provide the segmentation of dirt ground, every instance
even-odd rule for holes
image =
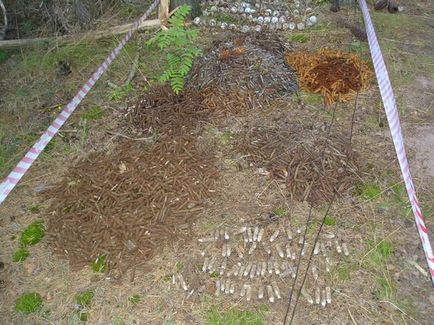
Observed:
[[[291,199],[283,183],[269,174],[265,166],[252,163],[244,147],[239,145],[253,129],[272,130],[277,125],[301,131],[308,137],[325,136],[329,127],[343,138],[348,140],[355,100],[339,103],[334,114],[333,106],[325,108],[319,96],[303,91],[297,96],[275,100],[250,110],[207,118],[194,127],[195,146],[212,155],[218,176],[213,187],[215,194],[199,203],[203,209],[187,224],[177,225],[173,237],[157,242],[155,256],[118,276],[113,273],[95,273],[88,264],[75,271],[66,258],[55,255],[50,237],[30,249],[30,256],[22,263],[11,262],[18,245],[19,234],[31,221],[43,219],[46,224],[52,217],[52,201],[43,193],[73,174],[68,171],[80,161],[96,153],[110,153],[122,141],[138,141],[130,138],[150,139],[148,131],[138,135],[127,113],[161,72],[158,53],[141,46],[142,38],[136,37],[56,138],[54,143],[38,160],[0,209],[0,259],[5,265],[0,272],[0,324],[80,324],[76,295],[89,290],[94,294],[91,305],[81,310],[88,313],[88,324],[278,324],[283,322],[293,278],[271,273],[263,277],[230,277],[238,295],[216,294],[216,282],[226,283],[227,275],[220,275],[219,269],[203,272],[203,263],[215,257],[217,264],[227,260],[226,273],[238,264],[259,263],[267,260],[266,248],[260,245],[250,254],[246,253],[253,243],[248,243],[242,258],[235,248],[244,245],[242,235],[233,234],[242,226],[263,227],[265,242],[279,229],[279,237],[270,245],[274,259],[282,262],[276,254],[278,245],[285,249],[287,243],[283,230],[291,226],[294,236],[290,249],[298,254],[311,204]],[[312,264],[319,272],[319,278],[309,269],[304,289],[315,300],[316,287],[331,289],[331,303],[323,307],[301,296],[295,313],[294,324],[431,324],[434,317],[434,290],[426,273],[426,263],[403,186],[375,79],[367,90],[359,93],[351,147],[357,158],[357,177],[345,195],[337,197],[327,214],[329,218],[319,239],[327,251],[314,255]],[[433,8],[430,1],[403,1],[404,11],[395,15],[384,12],[372,14],[398,101],[412,173],[430,235],[434,232],[433,215],[434,103]],[[5,61],[0,63],[1,91],[8,95],[0,99],[1,125],[0,175],[4,176],[58,112],[58,105],[66,102],[117,40],[104,40],[93,45],[77,43],[65,49],[56,48],[15,52]],[[361,22],[361,14],[347,7],[335,15],[324,6],[315,9],[319,14],[319,24],[303,32],[281,32],[280,37],[293,51],[316,50],[325,47],[355,53],[368,61],[368,46],[335,22],[338,16],[354,23]],[[328,206],[327,202],[317,202],[312,210],[312,223],[306,230],[307,251],[301,259],[299,280],[304,276],[316,232]],[[14,311],[15,300],[24,292],[39,292],[43,299],[43,307],[38,313],[25,316]],[[127,87],[110,88],[109,84],[122,85],[136,52],[140,54],[139,69],[131,89]],[[258,287],[274,283],[279,287],[282,298],[272,302],[257,298]],[[204,47],[210,47],[214,39],[237,37],[226,32],[203,30],[201,41]],[[57,61],[66,59],[73,70],[70,75],[60,76]],[[230,240],[199,242],[225,230],[231,235]],[[239,293],[244,283],[252,283],[252,297],[250,301]],[[232,245],[231,257],[222,258],[222,249],[227,242]],[[336,243],[348,247],[348,255],[337,252]],[[296,138],[283,138],[289,148]],[[184,279],[187,290],[183,289],[179,274]],[[298,256],[291,261],[293,267],[300,260]],[[303,42],[293,35],[304,35]]]

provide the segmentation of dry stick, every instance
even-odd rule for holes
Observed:
[[[289,293],[289,301],[287,307],[283,324],[286,324],[287,319],[291,305],[293,293],[298,277],[301,262],[301,258],[300,258],[297,263],[296,274],[294,279],[293,284]],[[331,131],[334,122],[336,109],[337,109],[337,102],[336,102],[332,112],[332,119],[330,123],[329,127],[327,131],[327,136],[320,157],[321,163],[323,159],[326,147]],[[301,257],[301,252],[303,251],[305,245],[307,232],[310,222],[312,215],[312,210],[314,206],[310,205],[309,212],[304,233],[303,242],[301,246],[299,256]],[[301,289],[299,290],[297,298],[295,307],[292,314],[290,323],[291,323],[295,313],[295,309],[297,305],[300,293],[301,293]],[[302,284],[301,288],[302,288],[307,275],[310,263],[310,259],[309,262],[308,267],[306,270]],[[313,253],[315,247],[318,237],[317,237],[314,244],[310,258],[311,260]],[[331,202],[332,203],[336,195],[336,190]],[[327,209],[326,216],[328,212],[331,205],[331,203]],[[324,216],[323,222],[321,225],[321,229],[324,222],[325,218]],[[313,183],[312,181],[311,185],[312,187]]]

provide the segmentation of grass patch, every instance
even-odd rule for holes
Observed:
[[[298,35],[294,35],[289,39],[292,41],[300,43],[307,43],[310,39],[310,37],[303,34],[296,34]]]
[[[92,291],[88,290],[81,293],[76,296],[76,303],[82,307],[83,308],[89,308],[91,304],[94,294]]]
[[[338,266],[337,265],[336,272],[339,280],[344,281],[346,281],[350,279],[350,269],[348,265],[346,264],[342,264]]]
[[[284,208],[280,207],[278,208],[274,211],[274,214],[279,217],[284,217],[288,214],[286,210]]]
[[[264,311],[261,310],[257,311],[243,311],[236,309],[232,309],[226,312],[221,312],[214,308],[207,313],[207,319],[206,324],[209,325],[260,325],[264,324]]]
[[[120,88],[115,89],[109,93],[109,99],[113,101],[118,101],[122,100],[128,96],[133,90],[134,89],[132,84],[130,83],[127,84],[119,87]]]
[[[15,262],[21,262],[25,260],[30,255],[29,251],[25,248],[18,248],[20,249],[16,250],[12,257],[12,261]]]
[[[141,299],[140,295],[135,294],[135,295],[130,296],[128,299],[129,302],[135,305],[139,303],[141,300]]]
[[[334,217],[327,215],[324,220],[324,224],[328,226],[332,226],[336,225],[336,219]]]
[[[395,285],[390,277],[382,276],[384,277],[378,277],[376,280],[376,296],[378,300],[391,300],[395,297],[396,291],[397,290]]]
[[[39,311],[42,307],[43,302],[42,299],[41,295],[37,293],[25,293],[16,300],[15,305],[15,310],[20,313],[25,314],[30,314]]]
[[[104,111],[99,107],[93,107],[91,108],[81,115],[81,119],[87,121],[92,121],[101,119],[104,115]]]
[[[96,259],[96,260],[91,263],[91,269],[95,272],[99,273],[103,273],[105,271],[106,263],[105,265],[106,256],[104,255],[101,256]]]
[[[3,51],[0,50],[0,63],[2,63],[7,60],[9,56],[7,52]]]
[[[33,214],[37,214],[40,213],[40,207],[36,205],[37,206],[32,206],[29,208],[29,212]]]
[[[368,241],[368,248],[370,252],[368,256],[367,255],[370,266],[377,267],[383,265],[394,251],[392,244],[388,241],[384,240],[377,244],[372,241]]]
[[[37,221],[30,224],[26,229],[25,228],[21,234],[20,240],[20,244],[25,247],[25,246],[34,245],[41,241],[45,234],[45,230],[42,221]]]
[[[380,187],[376,184],[372,183],[364,183],[362,184],[358,184],[355,189],[354,192],[355,195],[360,197],[363,199],[374,199],[380,196],[382,192]]]
[[[312,105],[312,106],[321,105],[323,102],[323,97],[319,94],[302,91],[300,96],[305,104]]]

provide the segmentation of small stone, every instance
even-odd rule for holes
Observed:
[[[36,266],[33,259],[28,259],[23,262],[23,268],[25,272],[29,275],[33,274],[36,268]]]
[[[298,23],[297,25],[297,29],[300,30],[304,30],[305,28],[305,24],[303,23]]]

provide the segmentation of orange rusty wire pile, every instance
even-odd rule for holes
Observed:
[[[356,93],[367,88],[369,80],[372,74],[366,63],[354,54],[326,49],[321,49],[315,53],[303,52],[288,53],[285,55],[286,63],[297,71],[301,87],[312,92],[319,93],[323,96],[325,104],[329,105],[337,101],[347,101],[353,99]]]

